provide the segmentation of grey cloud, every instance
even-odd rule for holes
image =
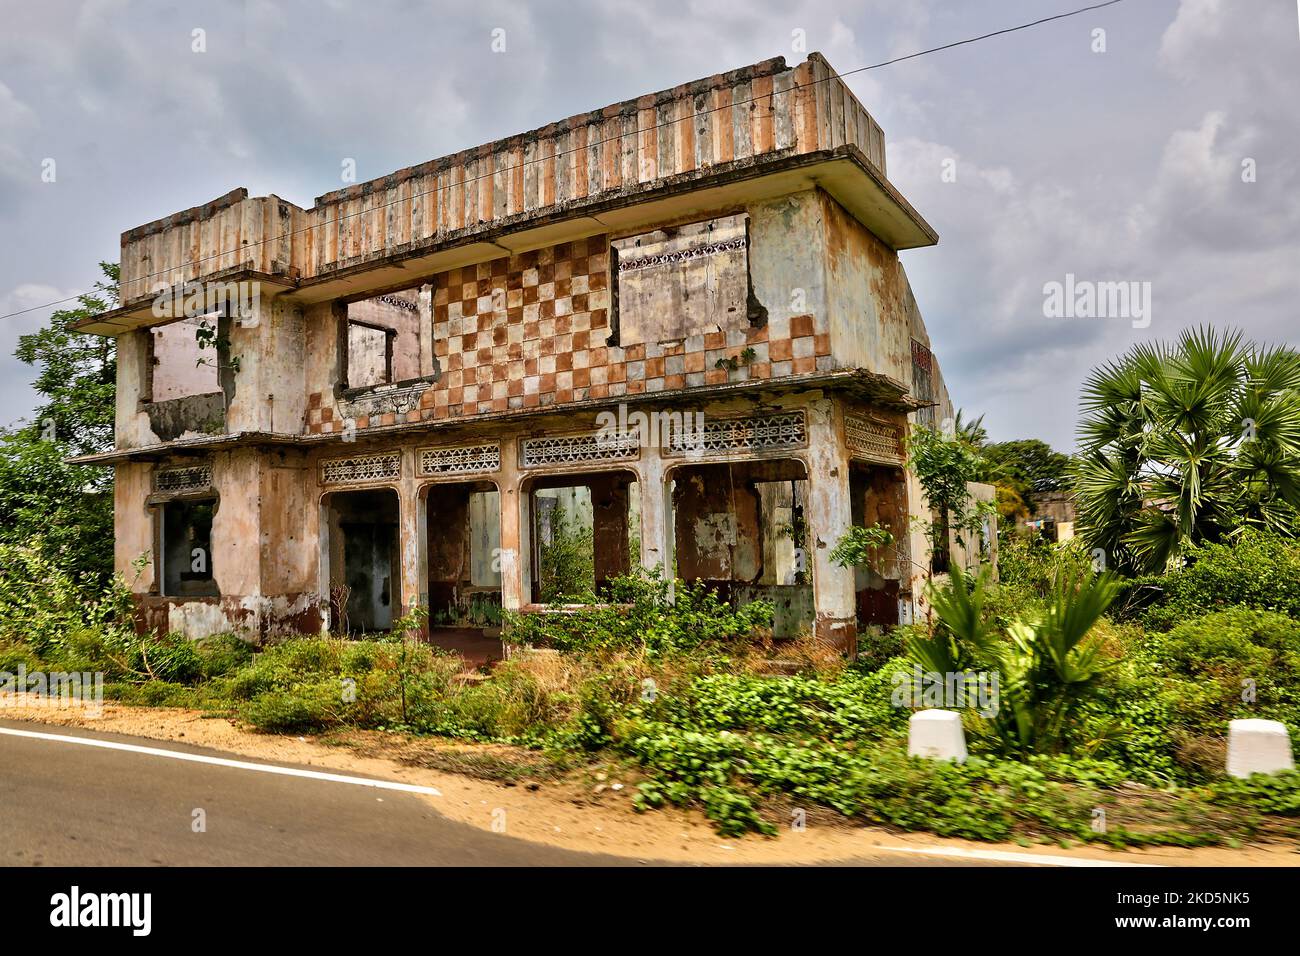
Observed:
[[[619,100],[779,54],[796,63],[792,30],[843,71],[1044,15],[1039,0],[971,2],[671,2],[479,3],[211,0],[179,6],[116,0],[21,3],[5,2],[0,68],[0,230],[20,239],[0,262],[0,301],[13,302],[37,288],[82,290],[94,283],[98,259],[115,259],[120,231],[242,186],[304,204],[340,184],[340,162],[351,156],[363,179]],[[995,438],[1034,436],[1071,446],[1078,386],[1090,367],[1136,342],[1205,321],[1236,324],[1260,339],[1292,341],[1300,289],[1300,138],[1294,105],[1300,72],[1293,4],[1207,0],[1132,0],[1104,11],[850,77],[850,84],[887,132],[890,177],[939,230],[941,245],[904,255],[955,401],[985,419]],[[1129,278],[1153,282],[1156,315],[1150,330],[1136,330],[1123,320],[1049,320],[1042,315],[1042,285],[1069,272],[1092,279]],[[19,331],[40,320],[30,316],[0,326],[0,382],[29,382],[32,373],[10,358]],[[30,391],[7,384],[0,398],[14,418],[31,408]],[[39,162],[46,155],[59,159],[59,183],[39,183]],[[1247,154],[1258,161],[1258,182],[1242,184],[1239,163]],[[942,183],[937,165],[947,156],[958,160],[958,182]],[[1108,53],[1090,52],[1090,31],[1108,30]],[[489,50],[494,27],[506,29],[506,53]],[[190,51],[194,28],[206,29],[207,53]]]

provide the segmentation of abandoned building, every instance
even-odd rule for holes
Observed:
[[[937,425],[953,408],[897,252],[936,243],[936,233],[887,180],[884,133],[828,64],[818,53],[792,68],[779,58],[625,102],[329,193],[305,209],[275,196],[252,198],[242,189],[122,234],[120,306],[79,326],[118,339],[116,448],[80,461],[115,468],[116,562],[136,596],[141,625],[198,635],[235,628],[259,633],[382,630],[420,605],[431,638],[498,626],[504,609],[546,613],[556,603],[597,600],[606,582],[638,565],[716,587],[731,601],[773,600],[778,635],[810,631],[851,650],[859,623],[893,623],[914,613],[931,563],[926,535],[909,520],[929,507],[905,465],[902,440],[911,421]],[[887,526],[898,540],[873,568],[840,568],[829,555],[852,524]]]

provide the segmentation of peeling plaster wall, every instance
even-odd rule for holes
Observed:
[[[793,67],[776,58],[612,105],[320,196],[309,210],[272,196],[249,198],[243,189],[122,234],[121,293],[125,303],[152,292],[153,277],[166,274],[170,281],[200,278],[249,264],[257,272],[314,278],[402,251],[433,246],[492,228],[510,216],[553,213],[643,192],[658,181],[701,176],[739,162],[757,166],[776,159],[854,144],[883,175],[886,168],[884,133],[820,53]]]
[[[435,507],[425,521],[420,489],[431,480],[415,475],[420,447],[500,443],[501,468],[463,478],[477,487],[490,480],[500,488],[501,601],[504,607],[517,609],[531,600],[528,506],[521,488],[543,476],[558,484],[600,473],[624,476],[604,484],[598,496],[608,507],[592,517],[598,533],[615,542],[605,575],[623,568],[626,536],[620,517],[632,492],[641,524],[640,561],[651,568],[676,560],[680,573],[694,563],[699,577],[739,582],[732,593],[743,601],[765,592],[782,604],[783,626],[795,631],[810,606],[799,586],[768,585],[760,535],[760,498],[739,481],[736,515],[730,513],[730,493],[721,498],[722,482],[689,483],[690,464],[650,446],[628,460],[520,468],[517,442],[525,436],[597,430],[595,412],[558,412],[530,422],[504,421],[424,435],[397,434],[301,451],[260,451],[251,448],[217,454],[212,458],[214,487],[220,498],[213,525],[213,570],[223,597],[182,602],[140,594],[145,619],[161,627],[182,623],[189,633],[207,632],[217,624],[256,631],[317,631],[326,623],[329,585],[323,579],[320,499],[325,493],[386,488],[398,492],[400,561],[393,596],[393,614],[405,612],[439,574],[437,552],[424,546],[428,528],[446,528],[447,515]],[[848,648],[854,631],[856,593],[853,571],[830,564],[828,554],[853,519],[853,502],[843,436],[843,412],[868,410],[817,391],[770,396],[768,402],[739,396],[703,404],[706,420],[802,409],[807,417],[808,446],[757,453],[742,451],[707,455],[703,463],[746,462],[737,469],[756,481],[784,481],[807,475],[808,570],[816,603],[815,631]],[[151,549],[149,520],[141,504],[149,491],[150,466],[129,465],[118,469],[119,567],[128,570],[133,548]],[[399,478],[322,485],[321,461],[342,456],[369,455],[392,450],[401,451]],[[674,544],[674,512],[691,511],[679,495],[675,510],[665,486],[665,475],[682,475],[680,495],[699,497],[701,520],[687,545]],[[152,581],[143,581],[136,591],[147,592]],[[635,475],[636,487],[625,489],[625,482]],[[721,541],[726,555],[714,561]]]
[[[254,449],[241,449],[215,454],[213,461],[213,483],[221,498],[213,516],[212,535],[212,571],[221,596],[261,594],[261,525],[262,507],[260,454]]]
[[[919,316],[899,257],[846,212],[834,199],[824,193],[818,193],[824,224],[827,285],[826,321],[830,330],[832,351],[841,366],[864,368],[909,384],[911,380],[910,330]]]
[[[116,339],[116,387],[115,446],[120,449],[134,448],[158,443],[157,436],[153,433],[148,415],[144,411],[141,404],[146,394],[149,329],[123,334]]]
[[[307,404],[307,341],[305,317],[301,307],[289,302],[263,298],[250,319],[230,323],[230,355],[238,359],[239,369],[231,372],[228,386],[227,433],[251,431],[298,433],[303,430]]]
[[[833,357],[825,317],[825,263],[818,192],[807,190],[749,206],[749,271],[753,310],[737,310],[723,328],[662,341],[655,330],[646,341],[623,345],[611,316],[609,234],[442,272],[432,277],[429,291],[433,312],[431,363],[440,371],[437,380],[409,395],[375,391],[375,411],[335,396],[340,377],[337,311],[318,305],[307,311],[307,431],[314,434],[338,433],[349,423],[357,430],[415,422],[430,422],[572,402],[750,380],[788,378],[842,366]],[[692,217],[692,223],[740,212],[721,209],[715,214]],[[718,368],[719,359],[736,361],[737,369]],[[745,349],[753,350],[750,362],[738,361]]]
[[[830,358],[830,342],[826,337],[827,294],[822,213],[817,190],[806,190],[750,207],[750,267],[754,296],[766,311],[767,337],[758,359],[773,363],[769,377],[775,378],[838,367]],[[795,341],[808,336],[815,337],[806,341]]]
[[[124,462],[114,466],[115,571],[122,575],[132,593],[148,593],[155,585],[155,544],[152,518],[145,501],[150,493],[153,469],[147,462]],[[138,578],[132,563],[146,555],[150,561]]]
[[[316,475],[306,453],[275,451],[264,454],[260,477],[260,585],[258,593],[270,595],[314,594],[318,591],[319,567],[319,511],[315,496]]]

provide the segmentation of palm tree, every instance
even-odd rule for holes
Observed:
[[[961,441],[973,450],[977,452],[987,444],[988,434],[983,425],[983,415],[970,420],[964,420],[964,411],[958,408],[954,422],[954,437]]]
[[[1204,540],[1220,540],[1250,525],[1295,535],[1300,504],[1300,353],[1285,347],[1266,348],[1243,342],[1240,332],[1219,333],[1209,328],[1184,332],[1173,346],[1162,343],[1138,345],[1117,360],[1094,370],[1084,384],[1081,401],[1080,454],[1075,474],[1080,530],[1091,547],[1102,549],[1113,567],[1132,572],[1155,572],[1177,563],[1188,545]]]

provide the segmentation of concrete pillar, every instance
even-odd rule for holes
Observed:
[[[916,712],[909,718],[908,755],[936,759],[952,760],[962,764],[968,756],[960,714],[954,711],[929,709]]]
[[[669,567],[671,553],[671,521],[667,487],[665,479],[665,463],[657,448],[648,448],[643,451],[639,480],[641,551],[639,558],[642,566],[648,569]]]
[[[806,406],[808,434],[809,490],[807,522],[815,606],[815,634],[853,657],[856,651],[855,577],[853,568],[843,568],[831,563],[829,556],[839,539],[852,524],[852,514],[847,451],[843,441],[843,429],[838,408],[828,399],[817,399]]]
[[[1227,772],[1230,776],[1244,778],[1256,773],[1270,774],[1295,769],[1288,730],[1282,722],[1260,719],[1239,719],[1230,721],[1227,760]]]
[[[422,595],[427,591],[427,585],[421,574],[425,544],[421,534],[422,527],[419,498],[414,477],[403,477],[398,488],[399,509],[398,516],[399,527],[400,601],[393,601],[399,615],[404,615],[420,604]],[[402,456],[403,473],[414,466],[410,464],[411,456],[404,450]]]
[[[518,443],[511,440],[501,440],[501,462],[499,482],[501,599],[505,610],[517,610],[532,600],[528,585],[529,565],[524,552],[530,545],[530,536],[526,525],[529,515],[521,486],[523,477],[518,466]]]

